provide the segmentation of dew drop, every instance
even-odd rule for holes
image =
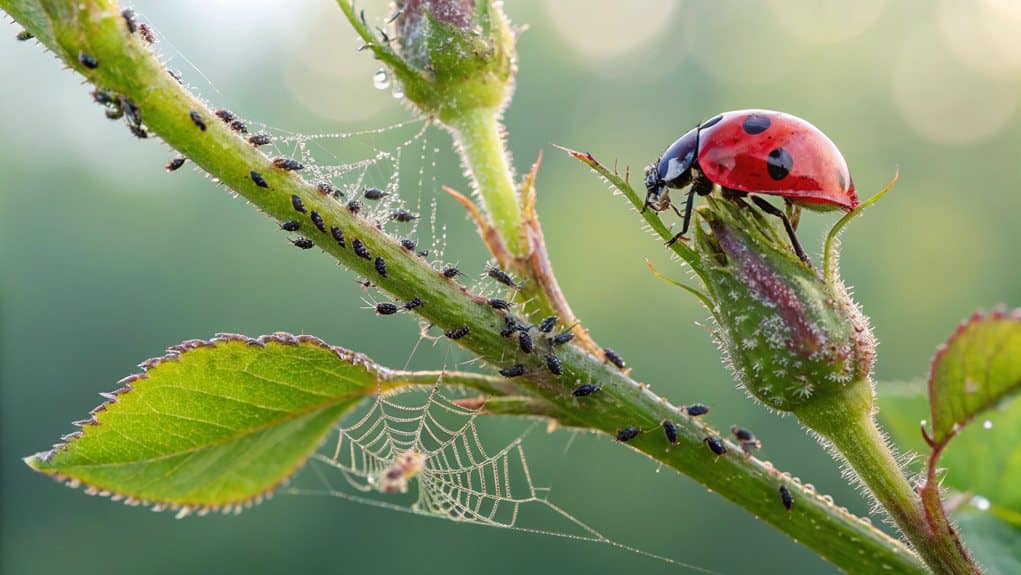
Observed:
[[[394,82],[392,90],[392,96],[396,99],[403,99],[405,94],[403,88],[402,84],[399,82]]]
[[[983,511],[987,511],[990,509],[991,505],[990,501],[987,498],[977,495],[972,497],[971,504],[978,509]]]
[[[376,89],[383,90],[390,86],[390,79],[388,74],[386,70],[380,67],[373,76],[373,85]]]
[[[983,423],[983,428],[989,430],[987,429],[992,429],[993,425],[992,421],[990,420],[985,420]]]

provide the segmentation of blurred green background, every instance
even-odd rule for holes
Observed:
[[[707,419],[721,429],[738,422],[755,430],[765,444],[763,455],[861,514],[868,506],[794,420],[768,415],[737,391],[701,323],[707,318],[694,300],[648,275],[643,256],[683,276],[620,200],[583,169],[550,146],[557,142],[640,168],[695,123],[720,111],[750,107],[774,108],[803,116],[836,140],[849,162],[861,197],[880,189],[900,168],[899,186],[845,234],[843,269],[882,341],[876,375],[883,382],[923,376],[932,352],[960,319],[978,307],[1021,302],[1017,249],[1021,191],[1021,6],[1008,0],[731,2],[589,0],[548,2],[514,0],[505,8],[514,22],[530,26],[521,38],[517,93],[506,117],[516,168],[524,171],[541,149],[547,153],[539,178],[539,210],[562,287],[596,339],[619,350],[636,369],[633,374],[676,402],[702,401],[715,407]],[[49,447],[141,361],[182,340],[227,331],[256,335],[278,330],[314,334],[400,368],[407,360],[419,334],[409,317],[380,319],[365,310],[354,277],[317,252],[298,253],[265,217],[188,168],[169,176],[160,168],[173,153],[156,140],[138,142],[90,101],[89,88],[33,43],[16,43],[17,25],[0,25],[0,252],[3,256],[0,336],[2,512],[0,570],[4,573],[366,573],[677,572],[674,568],[608,547],[411,516],[324,498],[282,495],[239,516],[182,520],[86,496],[31,473],[18,458]],[[410,117],[399,101],[371,86],[376,64],[363,52],[332,1],[146,1],[134,6],[159,33],[158,51],[205,97],[248,118],[302,133],[343,132],[382,126]],[[828,564],[705,489],[595,435],[578,437],[564,456],[568,434],[532,433],[526,443],[536,484],[553,487],[552,500],[616,540],[724,573],[829,573]],[[440,197],[439,219],[449,225],[446,257],[474,275],[486,258],[458,206]],[[466,189],[445,134],[432,130],[428,145],[443,149],[420,192],[428,203],[439,183]],[[416,352],[411,365],[432,368],[463,357],[442,344]],[[800,236],[815,249],[834,215],[805,215]],[[484,421],[488,434],[507,439],[522,430],[520,422]],[[366,5],[374,20],[388,14],[384,2]]]

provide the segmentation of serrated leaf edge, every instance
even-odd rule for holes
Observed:
[[[143,371],[118,380],[119,387],[111,392],[103,392],[98,394],[106,400],[90,411],[89,418],[71,423],[84,429],[61,436],[61,441],[48,450],[25,457],[23,461],[36,472],[48,476],[73,489],[82,488],[85,494],[110,498],[111,501],[122,501],[125,505],[147,507],[155,511],[176,510],[176,518],[180,519],[191,515],[204,516],[212,512],[219,512],[223,514],[237,514],[272,497],[273,493],[281,487],[287,485],[296,472],[304,466],[312,452],[300,461],[276,483],[256,495],[242,500],[214,505],[164,502],[129,496],[98,487],[60,473],[41,470],[32,461],[36,459],[47,462],[59,451],[64,450],[84,433],[86,427],[101,425],[96,416],[118,401],[120,395],[134,390],[134,383],[148,378],[148,372],[165,363],[179,360],[189,351],[205,348],[214,348],[221,344],[238,342],[262,348],[269,344],[293,345],[312,344],[332,352],[342,361],[365,369],[376,376],[377,381],[388,379],[392,374],[390,370],[381,366],[366,355],[337,346],[331,346],[318,337],[307,335],[296,335],[285,332],[276,332],[256,338],[234,333],[218,333],[210,340],[192,339],[167,348],[164,356],[147,359],[138,365]]]

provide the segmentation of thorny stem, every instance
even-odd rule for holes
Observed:
[[[906,477],[874,420],[872,383],[864,380],[847,384],[841,396],[821,397],[811,410],[795,410],[800,422],[816,432],[836,450],[835,454],[846,461],[880,504],[884,507],[904,535],[935,573],[951,575],[974,575],[981,572],[958,541],[946,520],[938,489],[923,490],[921,499]]]
[[[543,368],[537,354],[516,357],[510,342],[499,336],[504,317],[405,249],[366,219],[349,213],[340,203],[317,193],[314,186],[293,173],[273,169],[271,160],[214,117],[212,111],[171,78],[145,43],[127,33],[119,8],[110,0],[0,0],[0,6],[89,81],[131,99],[140,109],[147,128],[271,217],[284,221],[298,217],[291,205],[291,195],[299,196],[308,210],[317,210],[328,223],[340,226],[349,240],[346,248],[309,226],[302,226],[312,241],[355,272],[371,277],[381,288],[402,299],[421,297],[427,302],[414,310],[443,330],[469,326],[469,334],[455,342],[499,367],[516,361],[526,365],[526,375],[510,382],[534,409],[520,414],[553,416],[563,424],[613,434],[617,428],[636,424],[647,430],[628,445],[706,485],[850,573],[875,573],[890,569],[897,573],[925,574],[925,567],[901,543],[839,508],[768,463],[739,455],[739,446],[726,441],[730,454],[718,459],[702,444],[702,439],[714,431],[623,374],[573,345],[559,351],[565,375],[555,378]],[[385,278],[375,273],[372,263],[355,255],[349,245],[354,238],[360,238],[372,254],[387,258],[389,272]],[[671,419],[679,429],[679,444],[669,447],[657,429],[663,419]],[[582,382],[598,384],[602,390],[585,402],[571,396],[572,388]],[[796,500],[790,513],[780,503],[777,490],[784,484]],[[77,62],[80,51],[93,55],[100,64],[89,70]],[[206,119],[207,130],[199,130],[188,115],[194,110]],[[248,173],[255,169],[264,175],[269,187],[256,186]]]

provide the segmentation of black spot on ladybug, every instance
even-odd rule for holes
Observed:
[[[250,171],[250,177],[255,184],[259,187],[264,188],[269,188],[268,184],[264,178],[261,174],[253,170],[254,171]]]
[[[204,120],[200,114],[196,111],[193,110],[189,112],[189,116],[192,122],[197,127],[202,131],[207,131],[207,126]]]
[[[575,388],[572,392],[572,396],[577,397],[585,397],[591,395],[596,392],[601,388],[593,384],[584,384]]]
[[[405,310],[411,310],[421,306],[425,303],[421,298],[416,297],[406,302],[403,306]]]
[[[696,417],[704,415],[710,412],[710,408],[704,404],[696,403],[686,407],[686,412],[688,416]]]
[[[323,221],[323,217],[319,215],[319,212],[313,210],[308,216],[312,223],[316,228],[318,230],[326,234],[326,222]]]
[[[315,244],[309,239],[304,237],[300,237],[292,241],[293,245],[303,250],[312,248]]]
[[[562,365],[561,361],[558,356],[552,353],[548,353],[544,357],[548,370],[555,375],[560,376],[563,372]]]
[[[219,118],[225,123],[229,123],[235,119],[234,114],[228,110],[224,109],[220,109],[215,112],[215,115]]]
[[[627,442],[633,439],[638,436],[642,432],[639,428],[631,426],[618,430],[616,436],[616,441],[621,442]]]
[[[626,369],[626,363],[622,357],[611,348],[604,348],[603,350],[605,359],[615,366],[620,369]]]
[[[750,135],[756,135],[766,131],[771,125],[771,121],[769,117],[757,114],[752,114],[745,119],[742,125],[743,130]]]
[[[794,500],[792,495],[788,489],[785,485],[780,485],[779,490],[780,498],[783,505],[788,512],[792,510]]]
[[[539,330],[544,333],[550,333],[554,328],[558,320],[558,316],[554,315],[546,318],[540,323]]]
[[[793,165],[793,158],[783,147],[775,149],[768,154],[767,161],[767,167],[770,177],[775,180],[781,180],[787,177]]]
[[[377,273],[382,277],[387,278],[387,269],[385,259],[379,256],[377,256],[374,261],[374,266]]]
[[[703,440],[707,446],[715,455],[720,456],[726,454],[727,450],[725,444],[719,437],[711,436],[706,436]]]
[[[304,166],[299,162],[289,158],[275,158],[273,162],[274,167],[287,171],[303,170]]]
[[[346,247],[344,234],[342,230],[337,226],[331,226],[330,231],[331,235],[338,245],[343,248]]]
[[[396,305],[392,303],[387,302],[384,302],[376,304],[375,309],[377,315],[392,315],[397,313],[398,309]]]
[[[557,346],[562,345],[574,339],[574,334],[569,332],[564,332],[557,335],[549,339],[550,345]]]
[[[506,368],[499,370],[500,375],[508,378],[519,377],[525,373],[525,366],[521,364],[516,364],[516,365]]]
[[[85,67],[89,69],[94,69],[98,67],[98,62],[96,58],[90,54],[84,52],[80,52],[78,56],[78,61]]]
[[[487,301],[487,304],[494,308],[500,310],[510,310],[511,304],[505,300],[496,298],[492,298]]]
[[[352,244],[355,254],[364,259],[371,259],[371,254],[361,240],[357,238],[353,240]]]
[[[300,223],[297,221],[287,221],[282,223],[280,227],[284,230],[290,232],[294,232],[300,230]]]
[[[295,211],[302,213],[306,213],[306,209],[301,198],[297,195],[292,195],[291,200],[292,206]]]
[[[170,172],[175,171],[183,166],[186,161],[185,157],[175,157],[168,162],[164,167],[165,171]]]
[[[347,203],[347,209],[353,214],[358,214],[361,210],[361,203],[353,199]]]
[[[470,333],[470,328],[466,325],[461,327],[454,330],[446,331],[445,336],[450,339],[455,340],[461,339]]]
[[[723,118],[722,114],[714,117],[704,122],[699,125],[699,129],[705,129],[713,126],[720,122]]]
[[[661,424],[665,435],[669,443],[674,445],[678,443],[678,432],[677,428],[675,424],[668,420],[664,420]]]
[[[257,147],[269,144],[271,140],[270,136],[263,134],[257,134],[252,136],[248,138],[249,143]]]
[[[532,352],[534,348],[533,341],[531,337],[528,333],[523,331],[519,333],[519,347],[522,352],[527,354]]]
[[[847,190],[847,183],[842,170],[838,169],[837,174],[838,183],[841,190]]]

